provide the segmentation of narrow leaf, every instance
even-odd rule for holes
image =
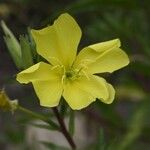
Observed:
[[[66,102],[65,101],[65,100],[60,101],[62,102],[60,106],[60,112],[62,118],[63,116],[63,119],[66,115],[68,110],[68,106]]]
[[[54,143],[44,141],[40,141],[41,145],[42,143],[43,145],[51,150],[69,150],[69,149],[62,146],[55,145]]]
[[[69,133],[73,136],[74,132],[74,128],[75,124],[74,126],[75,122],[75,120],[74,122],[75,118],[74,111],[70,109],[69,123]]]
[[[55,130],[57,129],[52,127],[52,126],[45,124],[31,123],[29,124],[35,127],[49,130]]]
[[[98,142],[96,146],[96,150],[105,150],[105,144],[104,133],[103,129],[100,129],[99,131],[98,138],[97,142],[98,140]]]

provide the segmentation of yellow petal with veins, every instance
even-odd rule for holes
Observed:
[[[88,72],[93,74],[98,73],[102,73],[107,72],[112,73],[112,72],[117,70],[123,67],[124,67],[129,64],[129,59],[127,55],[124,51],[119,48],[115,48],[117,49],[112,49],[108,51],[107,51],[100,55],[98,59],[94,62],[88,65]]]
[[[86,67],[86,71],[91,74],[99,73],[110,72],[110,73],[123,67],[129,64],[129,59],[127,55],[124,51],[119,48],[120,46],[120,40],[118,39],[114,39],[116,40],[113,40],[96,44],[86,47],[82,50],[81,51],[77,57],[75,63],[74,62],[74,67],[80,68],[81,66]]]
[[[45,81],[37,81],[33,82],[33,86],[38,97],[40,101],[40,105],[42,106],[49,107],[53,107],[58,105],[60,100],[61,96],[63,90],[61,80],[55,79],[51,80]]]
[[[104,99],[103,101],[109,98],[109,94],[108,92],[107,85],[106,81],[102,78],[92,75],[91,75],[88,80],[85,76],[73,81],[69,81],[64,85],[64,89],[63,96],[72,109],[76,109],[78,110],[88,106],[91,103],[97,99],[95,98]]]
[[[95,44],[88,46],[82,49],[79,53],[77,57],[75,62],[75,66],[76,66],[81,63],[86,62],[90,63],[95,62],[100,55],[107,51],[114,49],[119,48],[121,44],[119,39],[116,39],[108,41]]]
[[[51,63],[54,65],[61,64],[65,65],[66,67],[71,66],[75,58],[77,52],[77,48],[81,37],[81,32],[80,28],[76,22],[69,14],[65,13],[65,14],[60,15],[57,20],[55,20],[54,24],[43,29],[39,30],[31,30],[31,31],[37,47],[37,52]]]
[[[18,74],[17,75],[17,81],[21,82],[19,83],[24,83],[26,84],[30,82],[39,81],[49,80],[51,79],[60,78],[61,76],[61,70],[62,69],[58,68],[53,69],[51,65],[43,62],[40,62],[23,71]]]

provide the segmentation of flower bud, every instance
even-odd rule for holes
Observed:
[[[6,25],[4,21],[1,21],[1,26],[5,34],[4,38],[5,42],[10,54],[11,54],[11,56],[14,62],[18,69],[22,68],[22,64],[21,53],[21,49],[20,45],[18,41],[14,35],[11,31]]]
[[[11,111],[12,113],[17,109],[18,105],[18,101],[16,100],[10,100],[8,96],[7,95],[4,90],[1,90],[0,93],[0,109],[2,109],[4,111]]]

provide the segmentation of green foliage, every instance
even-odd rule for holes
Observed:
[[[49,125],[36,123],[31,123],[29,124],[35,127],[49,130],[56,130],[56,128],[52,127]]]
[[[143,125],[144,120],[145,122],[145,111],[146,111],[145,107],[141,108],[138,108],[137,113],[136,111],[133,117],[131,122],[129,122],[128,129],[128,130],[125,136],[124,135],[120,143],[117,148],[119,150],[124,150],[128,148],[140,135],[142,131]]]
[[[68,113],[68,106],[66,102],[63,98],[61,98],[60,111],[61,117],[64,118]]]
[[[100,129],[98,133],[98,137],[97,142],[95,145],[95,150],[105,150],[106,144],[104,137],[104,133],[103,129]]]
[[[50,150],[68,150],[70,149],[60,146],[59,146],[49,142],[41,141],[41,145],[42,144]]]
[[[75,124],[75,112],[74,111],[70,109],[69,116],[69,132],[72,137],[74,133],[74,129],[75,127],[74,128]]]

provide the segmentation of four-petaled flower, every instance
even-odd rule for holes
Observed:
[[[21,72],[17,76],[17,80],[21,83],[26,83],[32,82],[33,86],[42,106],[51,107],[57,106],[59,102],[62,95],[66,101],[72,109],[81,109],[87,106],[98,98],[103,102],[108,104],[112,103],[114,98],[115,92],[114,88],[102,78],[94,74],[108,72],[110,73],[123,67],[129,63],[128,55],[120,49],[120,43],[119,39],[116,39],[105,42],[99,43],[85,47],[77,54],[77,49],[81,36],[81,32],[80,28],[74,19],[70,15],[65,13],[60,16],[54,23],[53,25],[40,30],[31,30],[31,32],[36,44],[38,54],[45,58],[48,62],[40,62]]]

